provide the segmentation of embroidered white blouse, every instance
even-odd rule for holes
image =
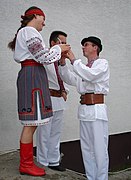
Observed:
[[[92,93],[92,92],[96,94],[102,94],[107,95],[107,94],[109,91],[109,70],[108,61],[104,59],[99,59],[95,60],[91,68],[88,67],[82,63],[80,59],[77,59],[73,64],[73,72],[71,72],[67,66],[67,65],[59,67],[59,71],[62,79],[68,84],[76,87],[79,94]],[[98,104],[94,105],[79,105],[78,112],[78,117],[80,120],[87,121],[93,121],[97,119],[105,120],[107,121],[108,120],[107,115],[106,105],[104,104]]]
[[[61,48],[57,45],[52,47],[51,49],[45,48],[45,45],[43,39],[41,35],[35,28],[27,26],[28,27],[25,27],[20,30],[19,31],[17,35],[16,44],[14,54],[14,60],[19,63],[27,59],[34,59],[34,60],[43,64],[50,64],[60,59],[61,57]],[[29,121],[21,121],[22,124],[27,126],[34,125],[38,125],[45,124],[49,122],[51,118],[46,118],[43,120],[41,120],[41,117],[39,103],[39,97],[37,93],[37,103],[38,119],[31,124],[31,122]]]
[[[45,48],[45,44],[41,35],[35,28],[28,26],[27,26],[19,30],[19,31],[17,35],[16,44],[14,54],[14,60],[19,63],[27,59],[33,59],[43,64],[49,64],[54,62],[60,59],[61,57],[61,48],[57,45],[56,45],[49,49],[50,48]]]

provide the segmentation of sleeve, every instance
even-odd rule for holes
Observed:
[[[30,32],[27,32],[26,40],[26,44],[29,51],[33,57],[36,61],[41,63],[44,64],[50,64],[54,62],[59,60],[61,57],[61,48],[57,45],[56,45],[49,49],[50,48],[45,48],[43,44],[43,40],[39,32],[38,32],[31,30],[30,31]],[[29,35],[27,34],[29,33]]]
[[[67,65],[63,66],[59,66],[59,73],[62,80],[67,84],[73,86],[77,86],[77,84],[76,84],[77,82],[77,78],[75,73],[71,72],[67,66]]]
[[[106,77],[104,76],[107,76],[108,72],[108,61],[104,59],[98,60],[100,61],[96,63],[96,65],[90,68],[83,64],[80,59],[79,59],[75,61],[73,65],[73,68],[74,72],[84,80],[87,81],[94,83],[103,81]]]

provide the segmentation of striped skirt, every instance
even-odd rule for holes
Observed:
[[[51,102],[49,89],[47,75],[44,66],[23,66],[19,72],[18,75],[17,83],[18,95],[18,111],[19,119],[23,125],[27,125],[32,126],[42,125],[48,122],[53,114],[52,111],[52,106]]]

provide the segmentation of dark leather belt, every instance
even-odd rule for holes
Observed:
[[[32,59],[27,59],[23,61],[22,60],[21,65],[22,67],[27,66],[43,66],[43,64],[41,64]]]
[[[50,91],[50,95],[54,97],[62,97],[61,92],[60,90],[49,89]]]
[[[89,105],[100,104],[104,103],[104,94],[97,94],[91,93],[87,93],[85,94],[80,96],[80,103],[83,104]]]

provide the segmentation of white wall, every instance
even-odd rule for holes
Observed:
[[[131,59],[130,61],[131,53],[131,26],[130,22],[131,16],[131,1],[129,0],[88,0],[67,0],[63,1],[59,0],[27,0],[5,0],[0,2],[0,38],[1,42],[0,49],[0,119],[0,151],[4,151],[19,148],[19,138],[22,126],[18,121],[16,100],[16,82],[17,74],[20,68],[18,64],[13,61],[13,54],[7,47],[8,42],[13,38],[20,25],[20,17],[28,7],[35,5],[43,9],[46,15],[46,26],[41,33],[47,45],[48,45],[48,40],[50,33],[54,30],[64,30],[68,35],[68,41],[71,45],[77,57],[81,57],[85,62],[85,58],[82,55],[80,42],[82,38],[94,35],[101,38],[104,46],[101,56],[109,60],[111,73],[110,84],[110,92],[106,100],[109,111],[109,130],[110,134],[126,132],[131,131],[131,90]],[[75,89],[70,87],[70,93],[68,98],[67,109],[65,112],[64,129],[63,127],[62,141],[66,141],[70,140],[79,139],[79,122],[77,119],[77,108],[79,97]]]

